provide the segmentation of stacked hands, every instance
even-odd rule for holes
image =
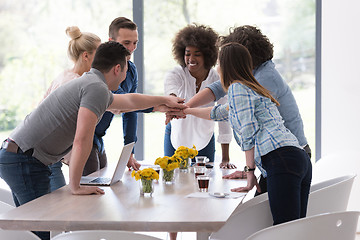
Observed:
[[[182,103],[182,108],[172,108],[162,105],[157,108],[154,108],[154,112],[155,111],[165,112],[166,114],[165,126],[166,125],[172,120],[175,119],[185,119],[187,114],[190,114],[192,108],[185,103],[183,102],[179,102],[177,103]],[[227,162],[223,161],[219,164],[220,168],[227,169],[235,169],[237,168],[234,164]],[[238,177],[241,178],[246,178],[246,174],[245,173],[244,177]],[[172,95],[170,96],[174,97],[176,96]]]
[[[258,192],[261,192],[261,190],[256,177],[253,172],[245,173],[247,172],[241,171],[236,171],[232,173],[227,175],[223,175],[223,179],[247,179],[247,185],[246,187],[242,187],[231,189],[231,191],[236,192],[245,192],[250,191],[255,185],[256,187]],[[187,105],[182,101],[177,104],[182,103],[182,107],[180,108],[176,107],[164,106],[158,106],[163,108],[160,109],[162,110],[156,110],[159,111],[164,112],[166,113],[166,117],[165,124],[167,124],[173,119],[185,119],[187,114],[191,114],[191,107]],[[228,162],[224,162],[220,163],[220,168],[228,168],[232,169],[236,168],[236,166]],[[173,98],[175,98],[174,95]],[[155,112],[155,107],[154,110]]]

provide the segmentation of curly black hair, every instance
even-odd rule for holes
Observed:
[[[237,27],[228,31],[230,32],[228,36],[220,36],[221,45],[232,42],[236,42],[242,44],[247,48],[251,55],[254,68],[260,65],[266,61],[273,59],[273,44],[269,41],[268,37],[262,34],[261,30],[253,26],[247,25]]]
[[[192,24],[194,25],[189,25],[179,31],[176,35],[173,41],[173,45],[172,50],[175,60],[183,67],[187,66],[184,59],[185,51],[186,47],[190,46],[198,48],[204,57],[204,67],[207,69],[211,69],[216,63],[218,55],[218,35],[213,29],[208,26],[200,25]]]

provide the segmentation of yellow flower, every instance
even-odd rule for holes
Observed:
[[[193,148],[188,148],[184,146],[181,146],[176,150],[174,155],[176,155],[182,158],[182,159],[193,158],[198,154],[198,150],[197,152],[195,145],[193,145]]]
[[[155,164],[160,166],[162,169],[166,169],[168,171],[174,170],[174,169],[179,167],[179,162],[177,158],[173,156],[172,157],[164,156],[165,157],[160,157],[155,160]]]
[[[154,169],[150,168],[146,168],[142,170],[140,170],[136,172],[133,169],[131,176],[136,178],[134,179],[137,181],[141,179],[150,180],[156,179],[157,180],[159,179],[159,175]]]

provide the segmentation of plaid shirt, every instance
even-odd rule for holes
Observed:
[[[293,146],[301,148],[296,137],[286,128],[275,104],[268,98],[258,94],[250,88],[240,83],[233,83],[228,90],[228,105],[218,105],[213,108],[211,114],[211,119],[219,121],[229,120],[233,130],[236,141],[243,151],[247,151],[255,147],[254,151],[255,155],[254,158],[256,166],[261,170],[262,174],[266,177],[266,171],[262,168],[261,161],[261,156],[265,155],[270,152],[278,148],[285,146]]]

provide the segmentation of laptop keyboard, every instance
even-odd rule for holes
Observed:
[[[96,183],[103,184],[110,183],[111,179],[110,178],[106,178],[100,177],[102,178],[97,178],[89,182],[92,183]]]

